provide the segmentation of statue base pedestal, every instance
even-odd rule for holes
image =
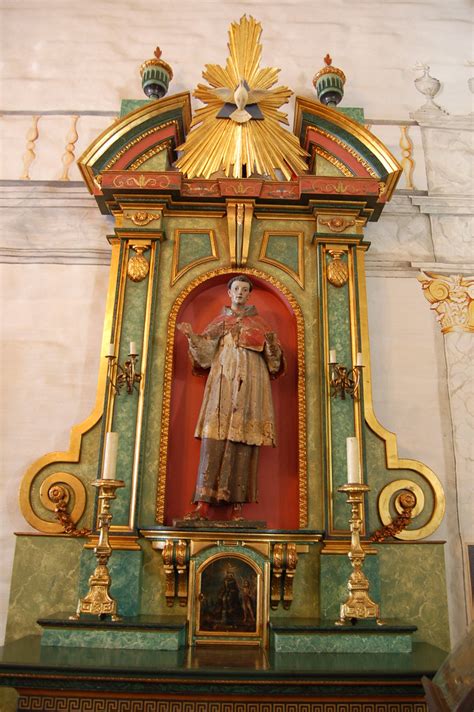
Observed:
[[[241,530],[256,529],[260,530],[268,528],[266,521],[258,520],[249,520],[245,519],[241,520],[222,520],[186,519],[173,519],[173,527],[181,529],[196,529],[200,530],[215,529],[236,529]]]

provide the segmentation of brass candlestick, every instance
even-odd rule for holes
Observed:
[[[355,620],[375,618],[378,625],[384,625],[380,618],[379,605],[372,601],[368,593],[370,584],[362,570],[365,554],[360,542],[360,532],[362,521],[362,506],[364,494],[371,489],[368,485],[360,483],[348,483],[337,488],[339,492],[347,493],[347,500],[351,507],[350,527],[351,531],[351,545],[348,555],[353,569],[347,584],[349,595],[345,603],[340,606],[340,617],[335,625],[344,625]]]
[[[117,603],[110,595],[111,577],[107,566],[112,550],[109,539],[109,532],[112,515],[110,511],[110,501],[116,498],[115,490],[125,486],[124,480],[106,479],[99,479],[91,483],[98,488],[99,511],[98,515],[99,525],[99,538],[98,543],[94,550],[98,564],[89,579],[89,591],[86,596],[79,600],[76,613],[69,618],[76,621],[83,614],[97,615],[101,619],[110,615],[112,621],[121,620],[117,613]]]

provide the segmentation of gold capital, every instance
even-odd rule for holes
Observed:
[[[443,275],[430,272],[422,272],[417,278],[421,283],[424,295],[437,315],[437,319],[441,325],[441,333],[446,333],[458,331],[474,332],[474,277],[465,277],[461,275]]]

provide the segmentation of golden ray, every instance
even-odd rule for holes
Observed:
[[[256,173],[277,179],[277,171],[281,172],[287,180],[308,170],[304,159],[308,154],[302,149],[296,136],[284,129],[280,124],[288,124],[287,114],[278,109],[288,102],[292,94],[291,90],[283,86],[272,88],[277,82],[279,69],[260,66],[262,47],[260,41],[262,26],[252,18],[244,15],[238,23],[232,23],[229,32],[229,56],[224,67],[213,64],[207,64],[202,75],[209,85],[199,83],[193,95],[205,105],[195,112],[186,141],[177,149],[183,152],[175,166],[189,178],[200,177],[209,178],[218,171],[223,171],[226,176],[237,178]]]

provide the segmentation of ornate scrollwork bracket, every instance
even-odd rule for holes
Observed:
[[[172,607],[177,596],[180,607],[184,607],[187,605],[188,593],[189,554],[187,541],[181,540],[167,540],[164,545],[162,553],[165,575],[165,593],[166,603],[168,607]]]
[[[56,518],[64,528],[64,533],[73,537],[82,537],[90,535],[92,531],[91,529],[85,528],[78,529],[71,517],[70,513],[67,511],[69,499],[70,499],[68,489],[63,485],[57,483],[49,487],[47,493],[49,498],[54,505],[54,510]]]
[[[370,541],[377,542],[381,542],[390,537],[394,537],[406,528],[412,519],[414,509],[417,503],[417,499],[414,493],[410,491],[402,491],[398,496],[396,502],[400,506],[396,509],[402,508],[397,517],[388,524],[375,531],[370,537]]]
[[[281,601],[283,601],[283,608],[289,609],[293,600],[293,582],[298,560],[298,557],[295,543],[277,543],[273,546],[271,566],[270,605],[272,609],[276,609]]]

